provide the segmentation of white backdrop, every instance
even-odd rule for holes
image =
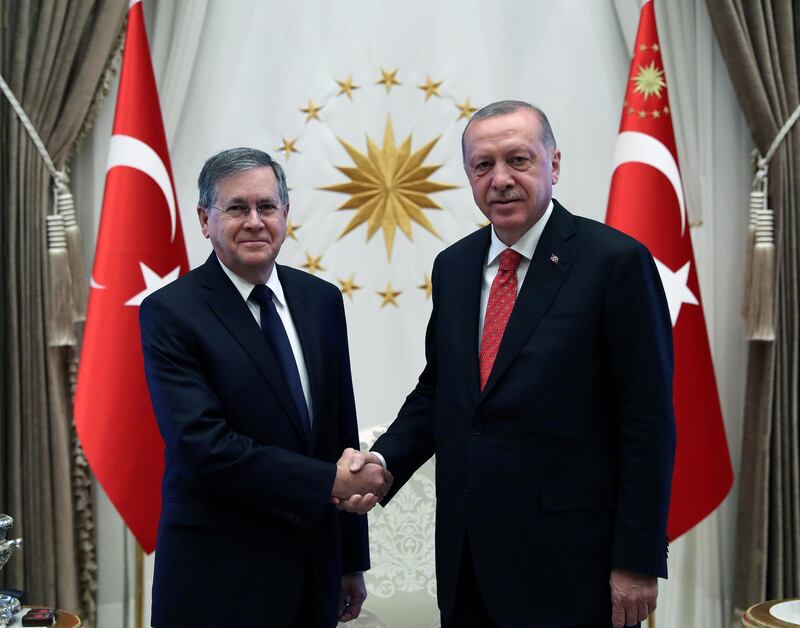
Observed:
[[[302,226],[286,244],[279,260],[300,267],[308,254],[323,256],[320,276],[334,282],[352,275],[362,288],[346,301],[355,388],[361,428],[390,420],[413,385],[423,362],[423,332],[431,306],[419,288],[437,250],[472,230],[482,218],[473,203],[460,164],[459,139],[465,120],[455,119],[466,98],[478,106],[503,98],[522,98],[541,106],[549,115],[562,155],[562,176],[554,195],[573,212],[601,220],[605,213],[611,161],[638,14],[630,1],[505,1],[489,4],[472,1],[381,3],[367,1],[290,3],[218,0],[145,2],[173,169],[191,266],[201,264],[211,249],[197,229],[195,180],[204,160],[217,150],[241,144],[266,149],[286,166],[292,197],[291,219]],[[655,4],[690,214],[697,224],[691,231],[734,466],[738,469],[745,348],[738,316],[751,143],[701,0]],[[430,195],[443,209],[425,212],[441,238],[413,224],[413,240],[398,232],[390,262],[380,231],[367,243],[363,226],[341,239],[337,238],[354,213],[334,211],[346,196],[318,189],[348,180],[334,167],[352,165],[337,136],[365,153],[365,132],[381,147],[388,114],[398,143],[412,133],[414,150],[441,134],[426,163],[443,166],[430,178],[459,187]],[[658,626],[721,625],[730,605],[735,498],[732,494],[720,510],[670,548],[670,580],[662,585]],[[123,565],[123,526],[99,491],[100,627],[123,626],[129,617],[130,570]],[[73,164],[73,180],[90,261],[98,222],[114,99],[107,98],[94,129]],[[390,281],[400,294],[395,305],[382,306],[377,293]],[[440,82],[439,95],[426,100],[418,86],[429,76]],[[349,100],[334,82],[350,75],[360,87]],[[376,83],[383,70],[396,70],[399,83],[389,91]],[[286,138],[295,139],[299,151],[287,159],[275,150]],[[311,100],[323,106],[316,121],[300,111]]]

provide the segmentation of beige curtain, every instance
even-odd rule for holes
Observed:
[[[738,615],[754,603],[768,599],[800,596],[800,474],[798,460],[798,417],[800,378],[800,224],[800,128],[793,128],[771,163],[769,194],[776,221],[776,342],[751,342],[749,351],[741,469],[739,481],[739,506],[734,601]],[[791,0],[707,0],[714,28],[758,150],[764,155],[784,122],[799,104],[797,27],[800,11]]]
[[[45,217],[53,211],[52,181],[48,169],[4,96],[0,95],[0,269],[2,276],[0,306],[0,510],[15,517],[13,534],[24,538],[23,551],[8,562],[0,581],[5,587],[24,589],[30,603],[53,605],[72,610],[85,610],[93,594],[90,583],[78,576],[92,553],[93,540],[76,523],[76,511],[87,508],[86,494],[78,497],[72,475],[81,471],[73,459],[70,377],[74,367],[74,347],[49,347],[47,321],[52,312],[48,294],[48,259]],[[22,105],[58,168],[66,166],[90,114],[125,17],[127,0],[0,0],[0,72]]]

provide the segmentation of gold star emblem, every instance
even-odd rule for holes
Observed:
[[[646,118],[646,111],[642,110],[641,109],[638,113],[639,118],[643,119]]]
[[[651,50],[654,52],[658,52],[660,49],[659,45],[656,43],[655,43],[651,46]]]
[[[642,94],[645,100],[650,96],[654,94],[657,98],[661,98],[661,91],[665,88],[664,73],[660,68],[656,67],[655,62],[653,61],[647,66],[640,65],[637,74],[632,80],[636,86],[633,92]]]
[[[320,120],[319,116],[319,112],[323,107],[323,105],[317,105],[310,99],[307,108],[301,108],[300,111],[306,114],[306,123],[313,119]]]
[[[336,83],[340,86],[340,91],[338,92],[337,96],[345,94],[352,100],[352,92],[360,87],[352,82],[352,75],[348,75],[347,79],[344,81],[336,80]]]
[[[391,259],[395,234],[398,227],[413,241],[412,222],[416,222],[438,238],[438,233],[423,212],[422,208],[441,209],[427,194],[455,188],[458,186],[430,181],[429,177],[442,166],[438,165],[423,166],[423,162],[438,141],[437,137],[412,154],[410,134],[398,148],[395,143],[391,120],[388,116],[381,148],[367,135],[367,155],[361,152],[340,138],[339,141],[353,161],[356,167],[336,167],[349,178],[350,182],[322,187],[323,190],[351,194],[350,198],[340,206],[339,210],[354,209],[358,210],[338,238],[341,238],[364,222],[368,223],[367,242],[379,229],[383,229],[387,256]]]
[[[356,285],[354,281],[354,275],[351,274],[349,278],[345,280],[339,279],[340,287],[341,292],[346,295],[352,300],[353,296],[353,292],[356,290],[361,289],[361,286]]]
[[[293,223],[290,218],[287,223],[287,230],[286,235],[292,239],[297,240],[296,233],[303,225]]]
[[[640,52],[643,52],[647,50],[648,48],[649,47],[645,44],[641,44],[639,47]]]
[[[385,71],[382,67],[381,69],[382,78],[375,84],[383,84],[386,88],[387,94],[390,93],[391,87],[394,85],[401,85],[396,79],[398,68],[391,71]]]
[[[425,84],[417,85],[419,89],[425,92],[425,100],[427,101],[431,96],[435,96],[440,97],[439,88],[443,81],[438,81],[434,82],[428,74]]]
[[[670,110],[668,106],[665,106],[662,110],[662,112],[666,115],[670,113]]]
[[[323,271],[326,269],[321,265],[322,255],[315,257],[306,252],[306,262],[301,266],[306,269],[313,274],[319,271]]]
[[[396,291],[392,289],[391,282],[388,282],[385,291],[377,291],[377,294],[381,296],[383,300],[380,307],[382,308],[388,304],[393,304],[396,308],[398,305],[396,299],[403,291]]]
[[[469,119],[476,110],[477,112],[477,108],[471,106],[469,97],[467,97],[464,103],[455,105],[461,111],[457,119],[458,120],[465,118]]]
[[[651,112],[651,114],[653,119],[657,119],[660,118],[661,113],[659,110],[655,110]]]
[[[425,292],[426,299],[431,297],[432,291],[432,285],[431,280],[427,273],[424,276],[424,280],[422,284],[416,287]]]
[[[290,157],[291,153],[300,153],[295,147],[296,141],[297,143],[297,138],[290,140],[286,138],[282,138],[282,146],[278,147],[276,150],[284,153],[287,159]]]
[[[628,110],[628,114],[631,115],[635,113],[635,108],[631,107]]]

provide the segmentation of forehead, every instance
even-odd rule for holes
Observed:
[[[278,184],[277,179],[272,168],[268,166],[261,166],[227,176],[220,180],[217,185],[217,197],[221,202],[233,198],[265,198],[278,196]]]
[[[516,144],[541,144],[541,124],[535,112],[526,109],[522,109],[509,114],[495,116],[478,120],[470,125],[464,137],[465,151],[466,156],[477,150],[486,150],[496,147],[507,147]]]

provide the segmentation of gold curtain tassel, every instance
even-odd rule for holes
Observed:
[[[46,216],[48,249],[48,273],[50,302],[48,312],[48,345],[52,347],[74,346],[77,342],[73,320],[72,287],[66,236],[63,217],[58,214]]]
[[[72,317],[73,322],[81,322],[86,320],[86,307],[88,299],[88,284],[87,275],[84,265],[80,230],[77,223],[74,199],[69,186],[69,179],[64,171],[59,171],[55,184],[57,211],[63,218],[64,222],[70,272],[72,283],[72,304],[73,308]]]

